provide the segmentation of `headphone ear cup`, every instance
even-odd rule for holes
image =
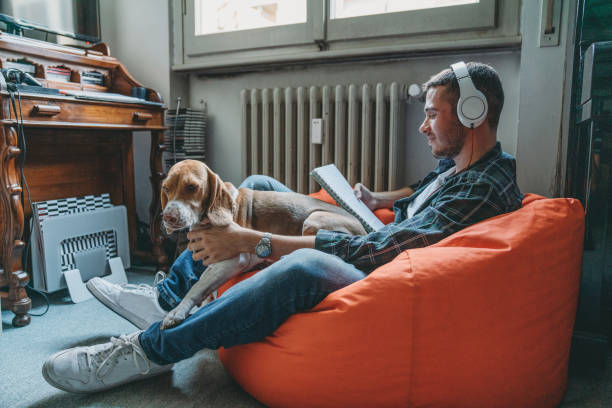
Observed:
[[[462,60],[451,65],[451,69],[454,74],[459,86],[459,99],[457,103],[457,114],[460,121],[463,125],[469,128],[475,128],[481,125],[487,117],[488,110],[488,106],[486,98],[483,93],[476,88],[471,79],[467,66]]]
[[[469,94],[466,98],[460,97],[457,106],[457,112],[460,122],[465,126],[471,128],[475,128],[481,125],[486,118],[488,111],[488,105],[485,96],[480,91],[476,90],[475,94]]]

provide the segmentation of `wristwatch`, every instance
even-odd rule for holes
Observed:
[[[256,246],[255,251],[256,255],[260,258],[266,258],[270,256],[272,251],[271,244],[271,233],[266,232]]]

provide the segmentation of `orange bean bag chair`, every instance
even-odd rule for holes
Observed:
[[[573,199],[548,199],[528,194],[521,209],[473,225],[429,247],[407,250],[360,281],[331,294],[309,312],[293,315],[271,335],[259,342],[218,350],[222,363],[240,385],[263,404],[274,407],[554,407],[561,401],[566,388],[568,359],[579,290],[584,222],[584,212],[580,203]],[[225,284],[223,290],[237,282]]]

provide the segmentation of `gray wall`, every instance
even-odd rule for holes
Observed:
[[[561,41],[557,47],[540,47],[538,41],[540,26],[540,1],[524,1],[521,16],[521,30],[523,39],[519,74],[520,82],[520,91],[519,110],[517,120],[517,176],[521,190],[549,196],[563,192],[569,118],[569,105],[571,89],[571,77],[573,66],[573,49],[576,0],[563,1],[562,19],[560,35]]]
[[[163,100],[167,102],[170,96],[170,66],[168,4],[167,0],[132,0],[128,1],[114,0],[101,0],[100,4],[101,14],[100,18],[101,26],[102,40],[109,45],[112,56],[118,58],[136,80],[145,86],[157,90],[162,96]],[[150,132],[134,132],[134,155],[135,177],[136,211],[140,220],[148,223],[151,194],[149,162],[150,140]]]
[[[413,59],[405,61],[372,63],[323,65],[270,72],[246,74],[224,78],[199,78],[192,75],[190,82],[191,106],[197,106],[203,99],[207,104],[210,121],[209,125],[210,131],[208,163],[224,180],[239,183],[242,175],[241,156],[240,116],[241,118],[240,91],[245,88],[262,88],[280,86],[297,86],[375,83],[378,82],[421,83],[425,81],[433,74],[447,67],[458,59],[475,60],[491,64],[498,69],[506,90],[506,103],[500,123],[498,138],[506,151],[514,154],[516,149],[516,121],[518,106],[518,77],[520,52],[509,52],[451,55]],[[405,104],[407,122],[405,126],[405,165],[403,180],[408,183],[422,177],[435,163],[425,139],[417,130],[424,117],[422,103]]]

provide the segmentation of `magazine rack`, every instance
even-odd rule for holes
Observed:
[[[124,268],[129,268],[130,264],[127,219],[127,212],[125,206],[115,206],[86,212],[62,215],[45,219],[42,231],[34,224],[32,239],[32,254],[34,287],[45,292],[54,292],[68,287],[72,300],[76,303],[91,297],[83,282],[97,275],[112,282],[122,284],[127,282]],[[110,231],[113,238],[97,240],[97,244],[87,244],[88,237],[109,233]],[[73,255],[76,267],[62,272],[62,266],[66,264],[66,257]],[[66,249],[66,241],[71,241],[70,249]]]

